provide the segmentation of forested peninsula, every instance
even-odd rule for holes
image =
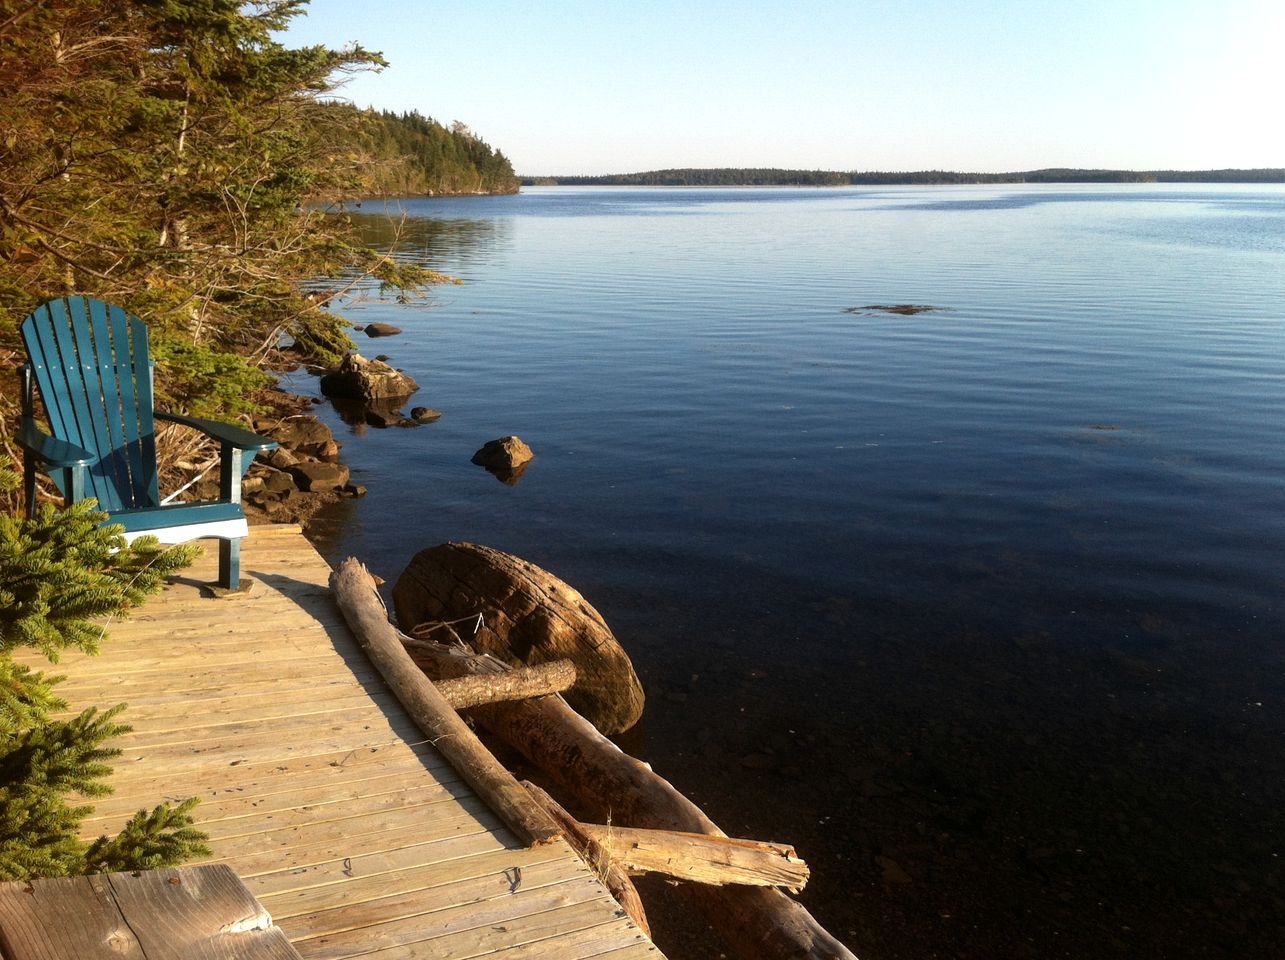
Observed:
[[[985,173],[932,170],[908,172],[800,170],[772,168],[677,168],[635,173],[588,176],[522,177],[521,184],[528,186],[564,185],[641,186],[783,186],[918,185],[1061,183],[1285,183],[1285,168],[1231,169],[1196,171],[1167,170],[1145,171],[1062,168],[1048,168],[1023,172]]]
[[[457,121],[448,126],[415,112],[397,114],[389,111],[357,111],[349,105],[333,104],[329,107],[340,115],[343,125],[353,130],[353,145],[363,153],[368,191],[383,196],[509,194],[518,192],[520,182],[509,161],[501,151],[493,149],[462,122]]]

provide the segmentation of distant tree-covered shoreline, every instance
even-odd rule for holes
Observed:
[[[1285,168],[1227,169],[1195,171],[1171,170],[1139,171],[1097,169],[1055,168],[1003,173],[985,173],[933,170],[904,172],[800,170],[769,168],[678,168],[635,173],[585,176],[522,177],[522,185],[693,186],[786,186],[925,185],[1051,183],[1285,183]]]
[[[458,121],[448,126],[414,111],[400,114],[389,111],[356,110],[350,106],[331,104],[329,108],[358,121],[348,124],[356,144],[363,153],[363,171],[368,182],[366,188],[387,196],[425,195],[431,196],[517,193],[520,183],[509,161],[501,151],[493,149],[465,125]]]

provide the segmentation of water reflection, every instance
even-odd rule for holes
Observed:
[[[394,400],[381,400],[366,402],[361,400],[340,398],[330,398],[333,408],[343,422],[351,427],[354,435],[363,436],[368,426],[382,429],[390,427],[412,427],[429,421],[406,417],[403,407],[409,398],[401,398]]]
[[[527,461],[512,467],[484,467],[488,472],[503,484],[507,486],[515,486],[526,472],[530,465],[531,461]]]
[[[479,219],[468,217],[433,219],[413,215],[398,203],[381,204],[368,202],[361,211],[343,211],[331,215],[346,220],[354,227],[361,242],[390,256],[400,262],[413,264],[457,278],[466,278],[487,264],[494,262],[510,242],[511,223],[505,218]],[[358,304],[374,301],[405,305],[414,301],[402,291],[386,286],[377,279],[349,273],[321,279],[305,285],[308,297],[323,307],[337,305],[340,312],[346,312]]]
[[[377,249],[388,251],[399,260],[418,263],[449,272],[475,262],[488,262],[493,259],[498,249],[510,241],[511,222],[504,218],[483,219],[461,218],[442,219],[404,216],[395,205],[390,204],[381,212],[365,212],[348,215],[363,242]]]

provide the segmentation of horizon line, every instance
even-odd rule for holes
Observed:
[[[885,182],[892,178],[950,178],[955,179],[972,178],[996,181],[1037,178],[1042,182],[1058,182],[1068,178],[1083,180],[1095,178],[1148,178],[1173,182],[1180,177],[1215,178],[1229,183],[1236,176],[1253,178],[1244,182],[1285,182],[1285,167],[1217,167],[1197,169],[1166,168],[1044,167],[1005,171],[976,171],[929,168],[895,170],[744,166],[722,166],[718,167],[666,167],[620,173],[569,174],[515,174],[521,181],[584,181],[666,177],[672,179],[719,175],[726,177],[751,176],[758,180],[786,178],[852,178],[851,185],[859,185],[859,178],[870,178]],[[748,182],[740,185],[768,185]],[[738,185],[729,181],[725,185]]]

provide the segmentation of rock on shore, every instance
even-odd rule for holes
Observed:
[[[414,379],[379,360],[366,359],[355,351],[345,356],[337,370],[322,377],[320,383],[321,390],[326,396],[344,399],[358,400],[368,403],[406,398],[418,390],[419,386]]]
[[[342,497],[361,496],[365,488],[351,482],[348,467],[339,462],[341,446],[327,426],[311,414],[314,400],[282,391],[273,391],[268,402],[274,413],[256,417],[247,427],[278,442],[278,447],[255,458],[242,482],[243,503],[249,523],[306,523],[321,507]],[[200,500],[216,499],[219,494],[219,476],[216,468],[190,489],[184,497]]]

